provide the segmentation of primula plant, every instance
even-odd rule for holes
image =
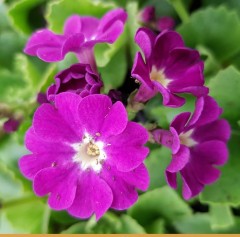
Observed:
[[[0,184],[0,233],[219,233],[240,233],[239,205],[240,201],[240,159],[239,154],[240,126],[240,65],[239,61],[240,49],[240,5],[235,1],[202,1],[198,4],[191,0],[134,1],[116,0],[101,1],[79,0],[15,0],[0,3],[1,20],[0,51]]]

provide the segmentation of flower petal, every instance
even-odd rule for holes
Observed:
[[[119,171],[126,172],[132,170],[140,165],[149,153],[149,149],[142,146],[147,142],[148,138],[148,133],[146,129],[140,125],[134,122],[129,122],[125,130],[120,134],[116,136],[112,137],[107,140],[110,145],[105,148],[106,154],[107,154],[109,163],[115,165]]]
[[[203,190],[204,186],[203,184],[198,181],[196,177],[194,172],[193,171],[190,166],[187,165],[181,172],[183,183],[183,195],[184,199],[188,200],[189,199],[197,195]]]
[[[177,132],[179,134],[183,131],[191,115],[191,113],[189,112],[185,112],[183,113],[182,113],[176,116],[173,120],[170,125],[170,127],[173,127]]]
[[[122,177],[122,172],[119,172],[112,166],[109,171],[107,169],[103,169],[101,173],[101,177],[107,182],[111,189],[113,194],[113,200],[111,205],[111,209],[112,208],[119,210],[123,210],[128,208],[134,204],[137,200],[138,198],[138,194],[134,186],[128,183]]]
[[[124,24],[127,19],[127,14],[123,9],[119,8],[118,9],[114,9],[108,12],[104,15],[100,21],[99,28],[97,29],[101,32],[104,32],[108,30],[112,27],[113,28],[114,23],[118,21],[123,23]],[[122,29],[121,30],[122,32]]]
[[[60,50],[62,45],[66,38],[60,35],[57,35],[46,29],[42,29],[44,30],[40,30],[33,34],[28,41],[24,50],[25,53],[30,55],[35,56],[37,55],[38,49],[42,48],[55,49],[59,49],[60,52]]]
[[[189,69],[190,68],[195,65],[201,63],[200,58],[199,52],[198,51],[183,47],[181,48],[177,47],[179,48],[174,48],[171,52],[166,63],[166,70],[164,71],[167,78],[171,79],[175,79],[182,78],[182,75],[186,73]]]
[[[177,173],[173,173],[171,172],[165,171],[165,176],[168,184],[171,188],[176,189],[177,187]]]
[[[197,99],[195,107],[195,110],[189,122],[188,121],[188,126],[195,126],[193,127],[201,126],[214,121],[218,119],[218,118],[222,112],[222,110],[218,105],[216,101],[211,97],[209,96],[204,96],[206,97],[201,97]]]
[[[96,135],[95,134],[100,132],[103,123],[105,118],[109,112],[112,106],[112,104],[111,100],[108,96],[104,95],[90,95],[84,98],[83,98],[79,105],[78,111],[79,117],[81,123],[83,128],[85,128],[86,131],[92,135]]]
[[[125,108],[123,104],[120,102],[116,102],[111,108],[105,118],[101,129],[100,134],[102,134],[101,137],[103,136],[105,138],[110,136],[115,135],[115,136],[121,133],[126,128],[128,121],[127,113]]]
[[[143,52],[145,56],[147,59],[151,56],[154,43],[156,36],[150,29],[146,28],[140,28],[136,33],[135,37],[135,41],[139,46]]]
[[[158,69],[165,68],[167,64],[168,59],[170,55],[170,52],[177,47],[183,47],[184,45],[184,43],[180,35],[177,33],[173,31],[164,31],[158,35],[155,41],[154,47],[152,53],[152,58],[151,56],[152,64],[154,64],[157,68]]]
[[[231,129],[229,123],[226,121],[228,120],[220,119],[211,123],[198,127],[195,128],[193,134],[192,133],[192,138],[196,141],[200,143],[205,141],[218,140],[225,142],[230,138]]]
[[[189,161],[190,157],[190,153],[189,148],[183,145],[181,145],[179,151],[175,154],[172,157],[172,159],[169,165],[166,170],[169,172],[170,172],[174,173],[179,171],[182,170]]]
[[[72,93],[68,92],[64,92],[55,96],[55,105],[58,110],[59,115],[61,116],[63,120],[67,123],[78,136],[81,140],[84,131],[82,129],[81,123],[79,119],[78,112],[78,108],[80,103],[82,99],[79,95]]]
[[[195,147],[193,151],[198,157],[201,157],[202,162],[213,165],[224,165],[226,162],[228,158],[229,153],[227,147],[226,143],[221,141],[215,140],[211,140],[213,141],[207,141],[200,144]]]
[[[76,179],[76,175],[71,173],[74,171],[70,170],[61,168],[57,168],[53,167],[55,168],[49,168],[41,170],[35,177],[34,180],[34,190],[37,195],[42,196],[51,193],[48,202],[50,207],[56,210],[62,210],[67,208],[72,205],[73,201],[75,197],[77,184]]]
[[[143,60],[142,55],[138,52],[135,57],[134,61],[134,65],[133,65],[131,73],[132,77],[137,79],[138,81],[142,83],[141,87],[143,85],[149,89],[153,90],[154,88],[152,81],[150,79],[149,71],[148,67]]]
[[[30,127],[26,133],[25,140],[25,144],[28,150],[29,150],[34,153],[42,153],[40,154],[49,153],[55,154],[62,153],[67,154],[73,152],[73,150],[71,147],[64,143],[58,142],[55,140],[51,142],[47,141],[46,140],[39,137],[34,131],[33,127]]]
[[[42,104],[37,110],[34,115],[33,122],[33,127],[36,134],[43,139],[47,141],[58,142],[77,142],[79,139],[75,133],[70,127],[62,118],[58,112],[52,105],[48,104]]]
[[[69,209],[68,207],[68,212],[72,215],[79,218],[89,218],[95,212],[97,220],[109,209],[112,203],[113,195],[111,190],[107,183],[94,173],[90,171],[91,172],[86,172],[82,173],[80,178],[79,178],[77,190],[75,199],[73,203]]]

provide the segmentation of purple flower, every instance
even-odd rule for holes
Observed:
[[[175,22],[173,18],[171,17],[165,16],[160,18],[159,18],[156,23],[157,27],[158,30],[161,31],[173,29],[175,25]]]
[[[148,139],[148,134],[145,128],[134,122],[128,122],[126,109],[121,102],[112,103],[110,98],[105,95],[90,95],[82,99],[81,97],[73,93],[64,92],[55,97],[55,108],[50,104],[44,104],[39,107],[34,116],[32,127],[27,131],[25,142],[26,146],[32,153],[21,158],[19,163],[21,171],[26,177],[33,181],[34,190],[37,195],[42,196],[50,193],[48,201],[51,208],[58,210],[66,209],[71,215],[81,218],[87,218],[95,213],[97,220],[110,208],[118,210],[126,209],[135,203],[138,197],[137,189],[146,190],[149,184],[149,178],[148,173],[143,163],[149,151],[144,145]]]
[[[228,157],[228,151],[226,143],[230,137],[230,127],[227,121],[223,119],[218,119],[223,110],[218,107],[217,103],[209,96],[197,98],[196,108],[192,116],[189,112],[182,113],[175,117],[170,126],[170,131],[163,130],[159,129],[154,131],[153,134],[155,141],[165,146],[169,147],[172,151],[172,160],[166,170],[166,177],[169,184],[172,188],[177,188],[177,173],[180,172],[183,182],[183,196],[186,200],[199,194],[203,189],[205,185],[213,184],[219,177],[221,172],[215,167],[218,166],[224,165]]]
[[[48,88],[47,94],[49,102],[50,101],[54,101],[55,96],[60,93],[63,92],[72,92],[80,95],[82,98],[89,95],[90,94],[96,94],[100,93],[100,89],[103,85],[103,84],[98,74],[92,71],[90,65],[84,64],[82,64],[78,63],[80,64],[75,64],[71,66],[71,67],[67,69],[62,71],[55,76],[55,81],[56,83],[52,85]]]
[[[17,131],[18,128],[20,124],[20,121],[13,118],[9,118],[3,125],[3,128],[6,133],[11,133]]]
[[[95,59],[94,60],[93,49],[94,45],[98,43],[113,43],[119,36],[123,31],[124,24],[127,18],[126,12],[122,9],[116,9],[111,11],[110,11],[103,16],[101,20],[94,17],[86,16],[82,16],[74,15],[68,18],[64,26],[64,31],[63,35],[55,34],[47,29],[43,29],[38,31],[32,35],[27,44],[24,50],[25,53],[33,56],[37,56],[44,61],[49,62],[54,62],[58,61],[63,60],[65,56],[68,52],[72,52],[76,54],[79,59],[81,63],[89,63],[93,68],[91,69],[96,70]]]
[[[203,63],[200,59],[199,53],[195,50],[190,49],[185,47],[182,39],[179,34],[173,31],[164,31],[157,36],[151,31],[142,27],[136,32],[135,40],[142,50],[145,56],[145,61],[139,51],[136,55],[132,71],[132,77],[136,78],[141,84],[138,92],[135,98],[137,102],[146,102],[158,93],[161,93],[163,97],[163,105],[171,107],[180,107],[185,103],[185,99],[175,94],[182,93],[190,93],[197,97],[198,97],[208,94],[208,89],[203,86],[204,82],[203,73]]]
[[[139,14],[139,20],[143,23],[147,24],[155,21],[156,17],[155,12],[155,7],[153,6],[147,6],[141,10]]]
[[[49,103],[48,98],[47,100],[47,95],[45,93],[39,92],[37,95],[37,99],[36,99],[39,104],[48,103]]]

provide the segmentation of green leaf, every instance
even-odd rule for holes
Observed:
[[[197,45],[197,50],[199,51],[201,56],[207,58],[204,61],[204,75],[207,76],[212,74],[216,74],[220,69],[221,67],[219,63],[215,57],[214,56],[212,52],[203,46],[199,45],[198,47]]]
[[[211,225],[211,226],[213,230],[226,229],[234,225],[234,218],[230,208],[229,205],[225,204],[211,204],[210,207]]]
[[[239,119],[240,115],[240,105],[239,101],[240,93],[240,72],[235,68],[231,66],[219,72],[215,77],[211,79],[208,85],[210,89],[210,95],[214,98],[216,99],[219,104],[224,110],[223,117],[224,117],[232,121],[235,121]]]
[[[47,0],[21,0],[13,3],[11,7],[10,6],[9,11],[8,13],[14,27],[17,30],[21,33],[26,34],[30,34],[32,31],[33,30],[31,25],[29,21],[29,14],[30,10],[35,8],[45,2]],[[35,23],[37,19],[36,14],[36,12],[34,16]]]
[[[22,51],[25,41],[25,39],[14,32],[9,30],[10,31],[6,31],[0,32],[0,53],[1,51],[0,58],[0,67],[5,67],[9,69],[12,68],[13,64],[13,60],[14,56],[17,51],[19,52]]]
[[[236,12],[228,10],[226,7],[221,6],[217,8],[211,7],[194,12],[191,16],[189,22],[183,24],[177,29],[184,39],[187,45],[193,48],[197,48],[197,45],[201,45],[205,46],[208,50],[212,51],[215,57],[221,62],[225,61],[236,54],[240,49],[239,39],[240,37],[240,20]]]
[[[126,7],[126,8],[128,15],[128,20],[126,25],[128,37],[128,42],[130,50],[131,61],[133,62],[136,52],[140,50],[139,49],[138,45],[134,42],[134,38],[137,30],[140,26],[136,16],[137,16],[139,10],[138,7],[138,3],[135,1],[129,1]]]
[[[230,153],[229,159],[227,164],[221,169],[222,173],[218,181],[212,185],[206,186],[204,190],[200,196],[200,201],[203,203],[209,203],[207,204],[217,203],[228,204],[232,206],[238,206],[240,203],[240,188],[239,190],[240,177],[239,166],[240,168],[239,152],[240,136],[233,134],[228,145]]]
[[[26,84],[24,82],[19,75],[15,74],[10,71],[6,69],[0,69],[0,85],[1,83],[0,90],[0,101],[5,101],[6,97],[8,97],[8,94],[12,91],[13,91],[18,88],[22,87]]]
[[[0,182],[1,186],[0,193],[0,201],[8,200],[16,198],[21,196],[23,192],[23,187],[21,183],[15,176],[13,172],[9,169],[7,167],[4,163],[0,163]]]
[[[4,32],[2,31],[6,30],[10,28],[10,26],[7,16],[7,8],[5,4],[4,4],[2,0],[0,3],[0,13],[1,17],[0,26],[0,32]]]
[[[176,220],[173,224],[176,229],[179,233],[190,234],[206,234],[221,233],[230,234],[239,233],[240,231],[240,220],[239,218],[235,218],[235,222],[234,226],[231,227],[223,230],[224,229],[218,230],[214,230],[212,229],[210,224],[211,218],[208,213],[197,213],[191,217],[187,217],[181,220],[177,221]]]
[[[211,5],[212,6],[216,6],[216,7],[220,5],[222,5],[227,6],[227,7],[232,9],[238,12],[239,16],[240,14],[240,1],[232,0],[224,1],[226,0],[210,0],[212,1],[207,0],[203,0],[202,2],[203,6],[207,6]]]
[[[162,95],[158,94],[146,104],[144,110],[146,115],[151,121],[154,120],[157,124],[159,126],[163,128],[169,129],[169,125],[172,121],[174,117],[180,113],[188,111],[191,112],[195,111],[194,110],[195,100],[192,96],[188,95],[184,95],[183,97],[185,97],[186,101],[185,105],[179,108],[175,108],[173,109],[169,107],[164,107],[162,104]]]
[[[143,227],[135,220],[130,216],[128,215],[122,215],[120,219],[120,225],[117,231],[118,235],[119,233],[136,234],[142,234],[146,233]]]
[[[118,217],[115,214],[108,212],[97,222],[94,217],[90,218],[88,221],[82,222],[77,223],[73,225],[66,230],[61,233],[68,234],[94,234],[92,233],[99,234],[112,234],[117,233],[115,234],[124,233],[145,233],[145,232],[144,228],[137,223],[133,218],[127,215],[122,215]]]
[[[99,72],[100,72],[102,79],[104,83],[104,90],[106,93],[111,89],[116,88],[122,85],[124,81],[127,71],[127,65],[125,51],[124,49],[125,48],[121,49],[115,54],[111,60],[105,67],[101,68],[99,68]]]
[[[210,216],[207,214],[198,213],[190,217],[187,217],[181,220],[176,221],[175,220],[173,224],[179,233],[190,234],[201,234],[214,233],[211,228],[210,223]]]
[[[152,234],[164,234],[165,232],[165,222],[164,220],[160,218],[161,219],[157,219],[153,221],[154,222],[149,225],[145,227],[147,231],[147,233]]]
[[[46,19],[51,30],[57,33],[62,33],[63,26],[65,21],[69,16],[73,14],[86,15],[94,16],[99,18],[103,16],[106,12],[114,8],[114,5],[110,3],[105,3],[101,1],[97,1],[85,0],[84,1],[80,0],[71,1],[67,0],[57,0],[59,1],[50,2],[48,3],[47,8],[46,15]]]
[[[123,45],[126,43],[127,39],[127,31],[125,26],[124,32],[119,36],[119,38],[112,44],[107,44],[103,43],[99,44],[96,44],[94,48],[94,53],[96,61],[98,67],[105,67],[115,55],[117,53],[120,51],[124,51],[125,55],[126,54],[126,50],[124,50],[125,48]],[[127,59],[124,60],[127,61]]]
[[[192,212],[190,208],[178,195],[175,191],[166,186],[159,189],[156,189],[143,194],[140,196],[138,202],[132,207],[127,211],[133,218],[137,220],[139,224],[143,226],[147,226],[152,223],[155,219],[162,217],[165,221],[170,223],[175,220],[179,220],[187,216],[190,216]]]
[[[0,234],[20,234],[25,232],[21,230],[13,227],[13,225],[8,220],[5,213],[0,210]]]
[[[145,163],[149,172],[150,178],[150,185],[148,190],[157,189],[155,188],[166,186],[166,182],[165,175],[164,175],[166,167],[169,165],[171,157],[171,153],[170,149],[164,148],[166,147],[162,147],[154,150],[151,150],[150,154],[146,160]]]
[[[17,199],[17,200],[10,203],[3,204],[3,211],[6,216],[7,220],[9,221],[14,228],[22,230],[25,233],[46,233],[46,221],[48,226],[49,210],[49,208],[35,197],[30,196],[30,198],[24,199]]]

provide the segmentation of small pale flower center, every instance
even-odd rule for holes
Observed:
[[[154,66],[153,66],[151,71],[150,74],[150,78],[152,81],[156,81],[160,83],[160,84],[166,88],[170,82],[170,80],[166,78],[166,77],[163,70],[161,70],[163,69],[159,70]]]
[[[73,162],[80,164],[81,169],[83,170],[90,169],[90,168],[97,172],[101,171],[102,165],[103,163],[106,158],[106,155],[103,149],[104,147],[104,143],[100,141],[94,141],[93,137],[86,133],[83,138],[83,139],[81,143],[72,144],[72,146],[76,152],[76,153],[73,158]],[[99,134],[95,135],[99,137]]]
[[[189,147],[195,146],[197,143],[192,137],[191,139],[192,132],[193,134],[193,129],[190,130],[185,133],[181,133],[179,136],[180,142],[181,144],[186,146]]]
[[[90,157],[91,156],[95,157],[100,155],[100,151],[97,145],[91,142],[87,145],[87,153]]]

